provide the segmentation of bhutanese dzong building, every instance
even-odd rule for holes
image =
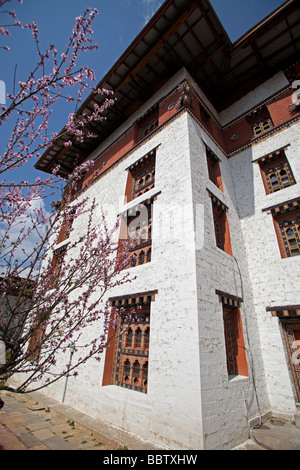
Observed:
[[[128,335],[113,340],[101,364],[89,361],[77,377],[69,380],[65,401],[83,412],[102,419],[163,447],[177,449],[229,449],[247,439],[250,426],[256,423],[259,415],[295,420],[300,399],[300,366],[296,350],[300,335],[300,308],[299,285],[300,263],[300,162],[299,155],[300,105],[295,92],[300,83],[300,6],[298,0],[289,0],[233,44],[229,38],[208,0],[167,0],[98,85],[115,91],[116,104],[107,110],[105,122],[91,124],[89,130],[97,134],[98,138],[64,147],[69,135],[63,135],[54,146],[48,149],[35,166],[48,173],[59,163],[63,177],[73,170],[75,152],[82,159],[95,159],[95,167],[83,179],[77,197],[90,196],[100,200],[112,225],[119,216],[125,229],[138,217],[137,207],[144,207],[148,220],[135,230],[140,238],[130,270],[137,279],[110,292],[111,307],[123,306],[125,311],[133,305],[141,306],[137,319],[128,326]],[[78,112],[92,110],[104,97],[91,95]],[[60,401],[64,385],[63,380],[47,390]]]

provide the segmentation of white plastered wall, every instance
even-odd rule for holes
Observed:
[[[87,190],[90,198],[95,197],[105,210],[108,223],[113,225],[123,206],[127,175],[126,168],[157,146],[155,187],[152,192],[162,191],[154,203],[152,262],[132,269],[135,280],[110,292],[111,296],[158,290],[155,300],[151,305],[149,371],[148,393],[144,394],[115,386],[102,386],[104,357],[101,364],[91,361],[81,368],[79,377],[69,379],[64,403],[159,444],[173,449],[230,448],[247,438],[248,420],[258,414],[257,397],[262,411],[269,410],[269,398],[273,408],[293,411],[291,382],[288,373],[277,319],[271,318],[265,311],[265,306],[283,304],[284,298],[290,303],[298,303],[296,285],[300,272],[295,272],[297,259],[281,260],[270,217],[260,211],[266,198],[257,165],[250,162],[256,158],[297,139],[297,125],[233,157],[229,160],[193,118],[186,112],[156,133]],[[216,289],[244,298],[241,310],[250,377],[228,380],[222,313],[222,307],[216,294]],[[233,257],[215,247],[214,231],[210,200],[208,188],[227,205]],[[90,156],[94,158],[98,155],[161,97],[173,89],[187,74],[182,70],[127,122]],[[202,138],[220,159],[224,192],[219,191],[208,178],[204,145]],[[287,151],[297,182],[300,177],[300,169],[296,159],[296,147],[291,145]],[[44,391],[61,401],[65,382],[61,381]],[[234,108],[223,112],[222,121],[227,122],[236,117]],[[280,192],[267,197],[268,206],[281,200]],[[284,190],[288,200],[296,193],[297,185]],[[282,77],[276,77],[276,84],[268,89],[272,92],[283,85]],[[255,106],[256,102],[243,100],[243,110]],[[268,88],[260,88],[259,93],[250,95],[267,97]],[[200,234],[195,247],[194,232],[195,223]],[[77,234],[84,230],[84,222],[77,225]],[[254,393],[253,378],[258,391],[258,397]],[[207,100],[206,105],[219,117]],[[274,276],[274,261],[279,273]],[[170,230],[170,223],[177,225],[175,230]],[[276,375],[280,361],[280,377]],[[197,90],[203,100],[203,92]],[[196,207],[199,217],[195,219]],[[291,275],[296,279],[291,284]]]
[[[292,381],[289,373],[286,355],[282,337],[279,318],[271,317],[271,313],[266,311],[266,307],[270,307],[299,304],[299,289],[300,267],[298,257],[290,258],[281,258],[279,247],[271,214],[262,210],[275,205],[299,197],[299,183],[274,193],[266,195],[258,164],[252,161],[290,143],[285,152],[297,182],[299,182],[300,175],[299,152],[299,124],[293,124],[288,128],[263,141],[231,158],[230,163],[238,205],[246,251],[260,336],[269,397],[272,411],[293,415],[295,408],[295,400]]]
[[[229,163],[243,236],[253,295],[255,312],[257,319],[270,406],[272,411],[292,418],[295,410],[295,396],[293,390],[293,385],[289,370],[279,319],[271,316],[271,313],[266,311],[267,307],[299,304],[299,277],[300,269],[298,257],[292,258],[281,258],[271,213],[262,210],[275,205],[299,197],[300,164],[299,159],[299,123],[292,123],[291,125],[280,130],[230,158]],[[285,152],[296,180],[297,184],[274,193],[266,195],[258,163],[253,161],[286,145],[289,145]],[[221,118],[224,124],[237,117],[234,113],[241,114],[254,107],[288,85],[286,77],[280,72],[223,112]]]
[[[154,203],[152,238],[152,262],[131,269],[132,275],[137,277],[131,283],[119,287],[110,292],[110,296],[130,294],[158,289],[155,299],[151,304],[148,390],[145,394],[112,385],[102,386],[104,359],[99,364],[92,360],[86,363],[76,378],[69,378],[64,402],[82,411],[102,419],[148,440],[170,448],[202,448],[200,373],[197,321],[196,274],[195,250],[190,235],[193,231],[192,192],[190,173],[189,143],[187,125],[187,115],[183,114],[160,130],[89,188],[88,196],[97,200],[105,210],[108,224],[113,226],[118,216],[128,206],[123,206],[127,176],[126,168],[157,146],[155,186],[146,196],[161,191]],[[161,96],[170,91],[184,78],[185,73],[180,73],[139,111],[140,116]],[[63,394],[64,380],[44,391],[60,400]],[[84,222],[77,223],[77,234],[84,230]],[[104,146],[96,150],[99,154]],[[111,136],[110,141],[117,137]],[[170,222],[174,229],[170,229]]]
[[[196,253],[197,265],[197,289],[199,324],[201,383],[202,388],[203,430],[205,437],[205,449],[229,449],[248,438],[249,420],[257,416],[260,408],[268,409],[268,398],[266,393],[264,372],[260,354],[260,343],[257,323],[254,313],[252,292],[245,253],[243,245],[243,239],[228,159],[220,149],[194,119],[189,117],[189,127],[194,205],[199,207],[200,220],[196,222],[197,226],[204,231],[203,244],[198,244]],[[227,372],[225,342],[222,309],[216,290],[242,298],[241,313],[249,373],[249,377],[229,377]],[[207,189],[228,206],[228,219],[233,255],[227,254],[216,246],[211,201]],[[205,148],[204,141],[219,158],[223,185],[223,192],[209,180]],[[255,393],[259,390],[259,396]]]

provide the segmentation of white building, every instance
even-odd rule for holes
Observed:
[[[167,0],[100,83],[101,87],[114,90],[118,102],[106,112],[107,120],[97,125],[98,139],[89,143],[75,144],[82,159],[93,158],[100,173],[86,175],[79,193],[95,197],[107,210],[108,221],[113,224],[118,216],[128,215],[127,224],[134,223],[138,202],[149,217],[144,228],[148,234],[138,247],[136,263],[130,269],[137,279],[111,292],[111,307],[141,305],[138,321],[129,326],[128,335],[112,343],[101,363],[88,362],[77,378],[69,380],[65,403],[169,449],[230,449],[248,438],[249,428],[262,415],[276,415],[293,421],[300,398],[300,366],[296,350],[300,335],[299,265],[300,243],[299,223],[300,219],[300,165],[298,155],[300,120],[300,109],[295,92],[299,84],[300,10],[298,0],[290,0],[232,45],[208,0]],[[75,148],[64,146],[63,138],[43,155],[36,167],[49,173],[60,162],[62,177],[72,171]],[[64,383],[59,382],[45,391],[58,399],[62,398]],[[103,97],[89,96],[80,111],[86,110]]]

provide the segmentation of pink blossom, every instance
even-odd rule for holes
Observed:
[[[42,53],[39,42],[39,30],[34,22],[22,25],[12,9],[11,15],[17,26],[31,31],[38,53],[37,68],[19,83],[16,91],[8,96],[8,105],[1,107],[0,127],[10,120],[12,131],[0,161],[0,193],[1,201],[0,264],[6,267],[6,275],[0,282],[7,287],[17,278],[26,279],[21,289],[28,290],[28,282],[35,284],[30,290],[32,298],[24,319],[24,329],[19,347],[19,356],[12,369],[3,371],[0,365],[0,374],[25,373],[26,378],[18,391],[24,391],[28,386],[39,389],[38,380],[43,378],[46,385],[58,380],[52,369],[57,353],[69,353],[70,342],[81,343],[84,330],[103,321],[102,335],[97,328],[91,328],[97,333],[86,342],[80,356],[74,351],[75,361],[68,364],[58,378],[71,371],[76,376],[75,368],[93,356],[98,362],[106,346],[107,336],[111,316],[109,306],[102,301],[104,293],[115,286],[131,281],[125,269],[132,262],[125,249],[117,255],[118,245],[115,241],[118,225],[108,229],[104,216],[99,220],[96,201],[83,197],[76,199],[75,192],[87,173],[94,166],[94,161],[86,161],[76,167],[66,182],[59,177],[60,165],[56,166],[51,175],[45,179],[37,178],[34,182],[24,181],[18,184],[5,180],[7,173],[25,164],[33,157],[40,158],[41,153],[59,138],[65,139],[64,145],[71,148],[73,140],[82,141],[86,138],[97,138],[95,134],[84,129],[87,123],[103,119],[102,112],[113,104],[112,91],[94,89],[95,73],[89,68],[76,66],[79,54],[96,49],[97,45],[93,43],[91,25],[97,11],[88,7],[82,15],[77,17],[75,26],[64,51],[60,55],[53,44]],[[102,104],[95,106],[91,115],[70,113],[64,134],[48,134],[49,122],[54,104],[59,100],[73,101],[78,106],[86,91],[102,94],[105,98]],[[85,233],[79,240],[73,237],[74,227],[85,220]],[[57,250],[58,235],[64,234],[68,256]],[[45,196],[55,198],[53,213],[46,212],[43,200]],[[9,326],[0,317],[0,334],[10,335]],[[19,305],[12,305],[12,315],[26,304],[21,294]],[[61,264],[58,277],[53,260],[55,256]],[[32,337],[39,338],[30,350],[26,346]],[[32,357],[36,353],[39,357],[38,366],[32,367]],[[11,33],[6,29],[0,26],[0,34],[5,36]],[[44,73],[44,69],[53,71],[48,74]],[[62,193],[61,184],[67,185]]]

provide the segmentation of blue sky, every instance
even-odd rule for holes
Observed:
[[[40,39],[42,48],[54,43],[58,50],[62,52],[74,24],[75,17],[81,14],[86,6],[96,7],[99,11],[93,26],[95,42],[99,44],[99,51],[86,54],[85,63],[95,70],[97,82],[101,79],[125,50],[155,12],[162,4],[163,0],[38,0],[23,0],[23,4],[19,4],[17,0],[12,0],[7,7],[14,8],[21,23],[36,21],[40,32]],[[240,0],[210,0],[232,41],[237,39],[268,14],[282,4],[284,0],[248,0],[244,3]],[[0,38],[1,44],[10,46],[9,53],[0,48],[0,80],[4,80],[8,92],[12,91],[14,71],[17,64],[17,81],[24,79],[35,64],[36,56],[35,46],[29,31],[13,28],[11,38]],[[55,115],[53,130],[60,131],[65,123],[69,110],[60,108]],[[27,168],[22,168],[22,178],[30,179],[29,175],[36,177],[37,173],[30,164]],[[0,155],[8,135],[2,126],[0,132]],[[23,172],[27,174],[25,178]]]

